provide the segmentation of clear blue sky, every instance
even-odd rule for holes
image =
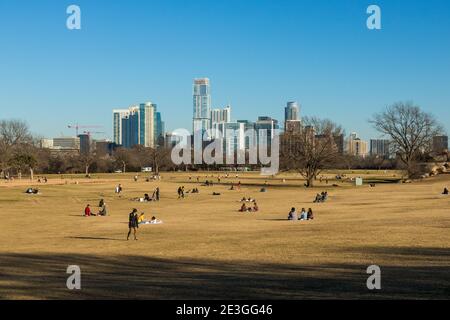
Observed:
[[[232,118],[255,120],[258,115],[267,115],[283,120],[286,101],[297,100],[302,104],[302,115],[313,115],[330,118],[343,125],[347,132],[356,131],[365,139],[377,136],[366,121],[373,113],[396,101],[411,100],[438,117],[450,132],[450,0],[391,0],[387,1],[341,0],[269,0],[172,0],[144,1],[140,0],[50,1],[0,0],[0,119],[19,118],[27,121],[34,132],[48,137],[74,133],[65,126],[72,123],[103,125],[111,137],[111,110],[150,100],[158,105],[168,129],[191,128],[192,106],[192,80],[196,77],[211,78],[213,108],[231,103],[233,108]],[[369,4],[378,4],[382,10],[382,31],[371,31],[366,28],[366,10]],[[66,30],[66,7],[71,4],[80,5],[82,13],[82,31]]]

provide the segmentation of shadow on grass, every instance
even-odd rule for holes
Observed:
[[[418,256],[422,258],[420,265],[408,266],[380,266],[382,271],[382,290],[374,292],[366,288],[366,266],[349,264],[303,265],[268,263],[261,264],[250,262],[228,262],[209,260],[180,259],[172,260],[132,255],[104,256],[97,256],[85,254],[0,254],[0,298],[67,299],[246,299],[386,299],[394,298],[399,299],[450,298],[449,250],[430,248],[413,249],[407,248],[380,248],[382,254],[390,254],[412,259]],[[68,265],[78,265],[81,269],[82,290],[70,292],[66,287]],[[441,261],[441,266],[434,265],[432,261]],[[377,253],[368,248],[367,252]]]

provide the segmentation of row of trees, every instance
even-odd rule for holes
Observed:
[[[443,129],[432,115],[420,110],[420,108],[409,103],[397,103],[374,115],[369,121],[377,131],[390,140],[391,153],[396,155],[395,159],[372,158],[360,159],[343,154],[339,148],[337,139],[343,135],[343,129],[332,121],[315,118],[303,118],[301,133],[282,135],[280,152],[280,165],[282,170],[297,170],[305,178],[307,186],[313,186],[314,181],[322,170],[336,168],[348,169],[357,168],[383,169],[404,168],[408,176],[414,178],[419,174],[417,163],[431,150],[433,136],[443,134]],[[7,177],[16,173],[19,177],[28,170],[32,180],[35,172],[42,174],[51,173],[80,173],[126,171],[138,171],[143,167],[151,166],[157,173],[161,170],[187,169],[187,166],[177,167],[170,161],[171,150],[166,148],[148,148],[137,146],[131,149],[119,148],[110,156],[93,153],[86,155],[54,153],[47,149],[41,149],[30,133],[27,125],[21,121],[4,121],[0,122],[0,175]],[[205,169],[205,166],[193,167],[189,169]]]
[[[160,169],[167,170],[173,169],[170,159],[170,150],[163,148],[145,148],[140,146],[130,149],[119,148],[111,155],[98,154],[94,151],[87,155],[59,152],[52,152],[48,149],[43,149],[39,147],[40,142],[32,136],[26,123],[18,120],[0,120],[0,177],[7,178],[15,175],[21,178],[22,174],[27,173],[33,180],[35,172],[40,174],[63,173],[83,173],[88,174],[92,172],[113,172],[117,170],[126,171],[138,171],[143,167],[152,167],[158,173]]]
[[[301,132],[296,134],[284,134],[281,151],[282,167],[287,170],[297,170],[305,178],[307,186],[312,186],[316,178],[322,170],[348,166],[348,169],[355,168],[391,168],[404,169],[409,178],[415,178],[422,174],[420,167],[418,163],[426,157],[432,149],[432,143],[433,137],[444,134],[444,130],[433,115],[422,111],[419,107],[412,104],[400,102],[386,108],[383,112],[375,114],[369,121],[380,134],[390,140],[391,154],[395,155],[395,159],[372,158],[360,159],[342,154],[338,147],[337,138],[343,135],[343,131],[341,127],[329,120],[323,120],[315,118],[303,118]]]

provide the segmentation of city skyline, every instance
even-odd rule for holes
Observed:
[[[450,38],[450,23],[444,14],[450,10],[448,1],[417,1],[413,7],[387,1],[376,1],[383,11],[383,29],[376,32],[365,28],[367,2],[328,1],[324,2],[286,1],[231,1],[197,2],[179,6],[179,1],[145,3],[132,1],[124,8],[117,4],[77,1],[82,11],[82,30],[70,31],[65,28],[67,3],[56,4],[50,0],[21,6],[21,1],[1,1],[0,6],[0,36],[3,45],[0,53],[2,93],[0,97],[1,118],[26,120],[34,133],[47,137],[74,134],[66,126],[73,123],[101,125],[112,140],[111,109],[150,99],[156,102],[166,121],[167,131],[192,127],[192,79],[207,77],[213,82],[211,108],[233,105],[233,118],[254,120],[265,115],[283,121],[284,108],[288,101],[299,101],[303,116],[327,117],[344,127],[347,133],[357,131],[363,139],[381,138],[366,120],[387,106],[398,101],[412,101],[437,117],[449,133],[450,93],[446,89],[450,82],[450,45],[444,40]],[[198,29],[209,45],[198,47]],[[194,19],[200,7],[207,12],[200,21]],[[172,22],[183,21],[182,27]],[[138,46],[142,50],[129,50]],[[208,28],[200,29],[206,23]]]

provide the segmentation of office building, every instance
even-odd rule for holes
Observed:
[[[353,156],[365,158],[368,154],[368,145],[367,141],[365,141],[361,140],[355,132],[352,132],[349,137],[347,143],[347,150],[346,150],[348,154]]]
[[[390,143],[389,145],[389,140],[381,139],[371,139],[370,142],[370,155],[376,157],[380,157],[389,158],[390,153],[389,151]]]
[[[86,155],[90,154],[91,150],[91,142],[90,135],[88,134],[79,134],[78,137],[80,141],[80,154],[82,155]]]
[[[267,116],[260,116],[256,122],[255,123],[255,128],[257,136],[259,146],[263,145],[264,143],[269,147],[270,147],[273,139],[274,139],[276,132],[279,128],[278,121]],[[266,134],[267,141],[263,141],[261,140],[262,134]]]
[[[285,121],[284,126],[285,132],[294,133],[300,133],[301,129],[300,112],[300,107],[298,103],[296,102],[288,102],[286,107],[285,108]]]
[[[438,153],[443,153],[448,151],[448,136],[436,136],[434,137],[433,138],[433,152]]]
[[[157,105],[150,102],[148,102],[133,106],[126,110],[122,109],[118,110],[113,110],[113,127],[114,143],[121,145],[126,148],[132,148],[133,146],[140,145],[152,148],[156,146],[159,137],[164,135],[164,124],[160,113],[156,111],[157,109]]]
[[[195,79],[193,87],[193,133],[200,131],[203,133],[207,130],[211,128],[210,124],[211,114],[211,103],[210,82],[208,78],[202,78],[200,79]]]

